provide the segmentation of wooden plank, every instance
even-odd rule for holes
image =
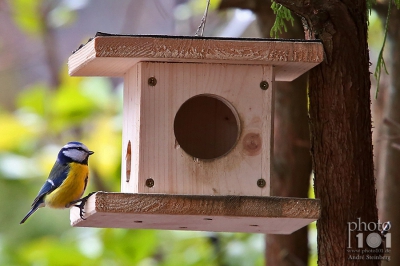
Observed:
[[[141,142],[140,141],[140,127],[142,120],[141,114],[142,94],[142,87],[141,72],[137,65],[134,65],[126,74],[124,78],[124,87],[130,89],[124,89],[123,102],[123,136],[129,136],[129,138],[123,138],[122,148],[121,181],[121,191],[138,191],[139,169],[139,154]],[[130,144],[130,150],[128,148]]]
[[[262,97],[261,109],[260,111],[261,115],[260,117],[262,133],[261,144],[262,144],[261,153],[261,178],[265,181],[265,185],[264,189],[268,192],[264,195],[270,195],[270,180],[274,179],[270,176],[273,174],[272,165],[273,161],[274,141],[274,124],[275,102],[275,70],[269,66],[263,66],[263,75],[262,82],[267,82],[268,87],[264,92],[264,97]]]
[[[274,197],[226,196],[204,196],[182,195],[117,193],[98,192],[90,197],[85,206],[85,220],[80,219],[78,208],[71,208],[70,218],[72,226],[87,227],[116,228],[136,228],[203,231],[239,232],[278,234],[289,234],[314,221],[320,217],[321,210],[320,201],[315,199],[309,199]]]
[[[273,65],[276,69],[276,81],[291,81],[323,61],[323,45],[319,42],[291,41],[256,39],[235,39],[213,38],[150,36],[115,36],[100,36],[96,37],[70,56],[68,63],[70,76],[122,76],[135,64],[140,61],[181,62],[219,63],[240,64],[260,64]]]
[[[131,141],[132,149],[131,177],[128,184],[125,180],[126,166],[122,164],[122,192],[137,193],[158,193],[204,195],[233,195],[268,196],[270,175],[273,138],[273,123],[271,115],[273,111],[273,102],[274,76],[272,67],[265,65],[237,65],[215,64],[140,62],[125,75],[124,119],[123,148],[123,158],[126,158],[127,144]],[[233,111],[237,114],[239,135],[236,143],[227,154],[212,160],[202,160],[186,152],[179,144],[174,131],[174,119],[179,109],[186,100],[199,95],[209,95],[220,98],[232,107]],[[158,80],[156,86],[151,86],[147,83],[148,77],[154,77]],[[261,90],[260,81],[266,81],[270,84],[268,90]],[[144,183],[150,178],[154,180],[154,186],[148,188]],[[267,182],[264,187],[257,186],[257,182],[261,177]],[[139,85],[141,93],[135,97],[131,96],[138,90]],[[216,145],[207,145],[206,149],[214,149]],[[219,141],[224,141],[224,137],[220,137]],[[139,77],[134,73],[140,73]],[[140,124],[137,122],[140,116]]]

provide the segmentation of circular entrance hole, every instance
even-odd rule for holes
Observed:
[[[239,133],[240,129],[238,116],[232,105],[227,101],[221,97],[214,95],[199,95],[191,98],[182,104],[175,117],[174,124],[174,131],[176,139],[181,148],[188,154],[196,158],[203,159],[214,159],[222,156],[228,153],[235,145],[239,137]]]

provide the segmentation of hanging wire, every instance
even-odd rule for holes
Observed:
[[[208,13],[209,6],[210,4],[210,0],[207,0],[207,3],[205,11],[202,18],[199,26],[195,34],[195,36],[200,36],[202,37],[204,33],[204,30],[205,26]]]

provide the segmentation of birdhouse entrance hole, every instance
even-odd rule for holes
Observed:
[[[206,160],[218,158],[226,154],[233,149],[239,137],[240,129],[238,114],[232,105],[225,99],[216,95],[206,94],[195,96],[183,103],[176,114],[174,121],[174,131],[177,142],[186,153],[196,158]]]

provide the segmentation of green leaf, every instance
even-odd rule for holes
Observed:
[[[276,16],[274,24],[271,29],[270,34],[271,37],[278,38],[280,33],[281,35],[282,33],[282,28],[287,33],[287,29],[286,22],[290,22],[293,27],[294,23],[294,19],[291,14],[290,10],[279,4],[273,1],[271,7],[273,11]]]

